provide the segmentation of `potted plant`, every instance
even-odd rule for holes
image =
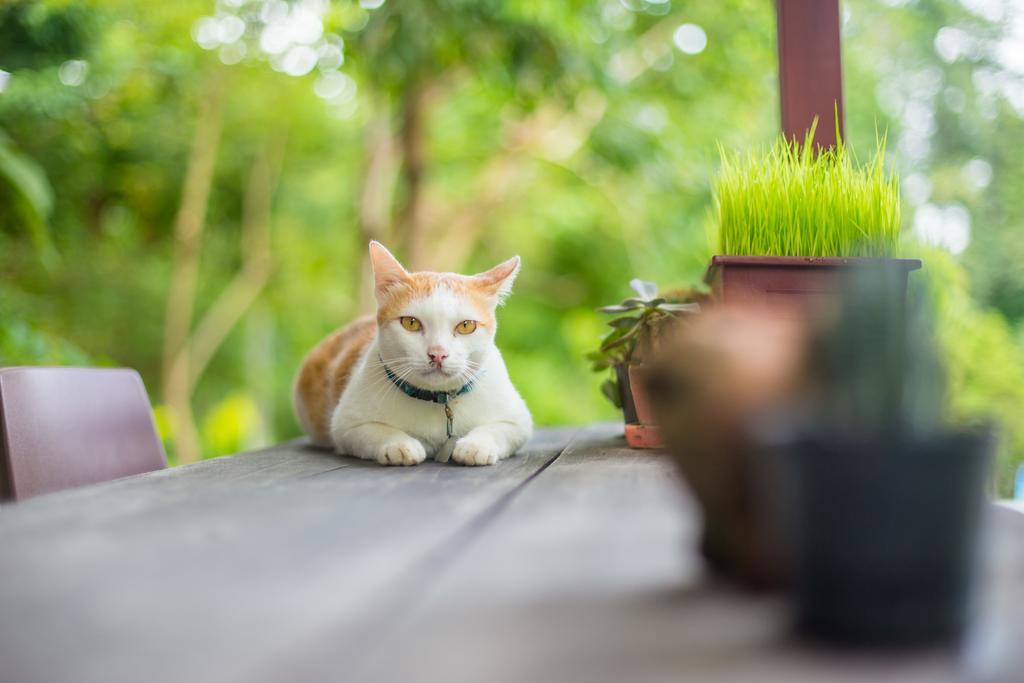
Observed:
[[[770,306],[738,304],[712,304],[666,339],[655,359],[649,362],[648,390],[666,447],[677,463],[687,496],[700,506],[702,524],[699,551],[712,572],[755,590],[775,589],[788,583],[789,573],[783,546],[778,542],[780,525],[776,521],[778,495],[769,482],[776,474],[761,466],[760,443],[751,426],[788,403],[804,384],[807,357],[808,333],[802,317],[780,314]]]
[[[897,245],[901,221],[898,179],[884,170],[884,140],[879,141],[872,161],[860,166],[840,138],[835,147],[822,150],[813,144],[814,126],[802,143],[781,137],[769,148],[744,155],[722,153],[722,166],[713,187],[717,222],[719,255],[713,256],[705,277],[715,299],[729,302],[744,301],[795,304],[803,308],[833,297],[838,288],[838,277],[843,271],[884,258],[903,277],[903,287],[892,294],[903,297],[908,273],[922,266],[918,259],[891,259]]]
[[[836,321],[810,345],[809,385],[799,426],[781,441],[790,484],[775,492],[781,506],[795,579],[797,622],[802,634],[846,644],[894,646],[931,644],[958,639],[969,619],[985,488],[994,444],[991,428],[951,425],[945,418],[945,377],[921,297],[900,298],[906,271],[891,267],[867,269],[848,278]]]
[[[905,283],[905,271],[883,265],[848,272],[832,319],[779,315],[770,306],[714,305],[667,341],[652,368],[649,389],[667,445],[678,463],[688,491],[701,507],[703,523],[701,549],[712,570],[754,588],[794,587],[797,624],[803,634],[847,644],[928,644],[956,638],[968,622],[985,484],[994,446],[989,428],[951,425],[945,417],[944,374],[920,298],[898,296]]]
[[[643,361],[652,357],[660,342],[679,315],[699,311],[701,294],[695,291],[670,292],[661,297],[656,283],[633,279],[628,285],[637,294],[617,304],[598,309],[603,313],[616,315],[608,324],[612,329],[602,340],[598,350],[587,355],[593,370],[599,372],[611,371],[611,375],[602,385],[602,393],[617,407],[623,410],[627,443],[634,448],[660,448],[662,443],[652,415],[642,371]]]

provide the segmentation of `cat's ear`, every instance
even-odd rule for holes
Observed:
[[[511,293],[512,286],[520,268],[520,256],[515,256],[483,273],[472,276],[479,288],[483,290],[487,295],[494,298],[498,305]]]
[[[380,243],[372,240],[369,245],[369,251],[375,282],[375,293],[378,300],[391,288],[396,285],[406,283],[411,279],[408,272],[392,254]]]

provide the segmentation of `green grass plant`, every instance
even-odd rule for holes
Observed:
[[[804,141],[788,140],[781,136],[770,147],[753,150],[744,155],[721,152],[722,166],[713,188],[717,213],[719,252],[726,255],[839,257],[843,256],[884,257],[893,253],[898,241],[901,215],[898,179],[884,169],[885,137],[879,137],[873,157],[867,164],[860,165],[841,139],[834,148],[820,150],[813,142],[813,126]]]

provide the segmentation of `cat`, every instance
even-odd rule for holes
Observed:
[[[532,419],[527,406],[514,387],[494,340],[496,329],[495,310],[509,294],[521,262],[517,256],[473,277],[451,273],[408,272],[384,246],[374,240],[369,246],[377,314],[360,318],[323,339],[306,357],[297,376],[293,394],[295,411],[302,428],[315,444],[385,465],[417,465],[432,455],[437,461],[451,459],[463,465],[491,465],[513,454],[532,434]]]

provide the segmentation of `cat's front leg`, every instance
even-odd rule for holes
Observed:
[[[374,460],[383,465],[399,465],[408,466],[420,464],[426,459],[426,451],[422,443],[397,428],[381,423],[366,423],[338,431],[332,436],[338,453],[351,455],[368,460]]]
[[[510,422],[498,422],[478,426],[456,442],[451,458],[458,463],[471,466],[491,465],[513,454],[529,437],[531,430],[529,426]]]

